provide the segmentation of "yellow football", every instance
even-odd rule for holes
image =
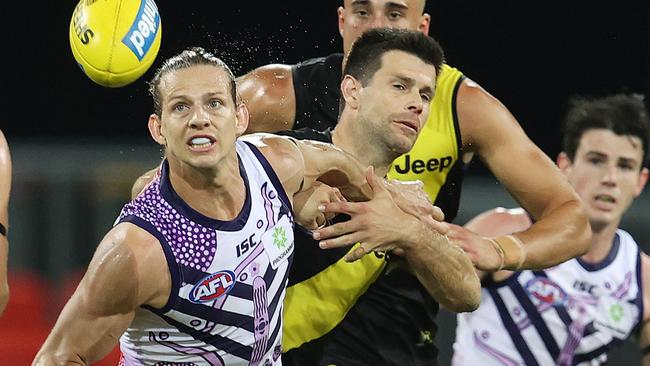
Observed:
[[[120,87],[135,81],[147,71],[155,59],[160,47],[161,37],[161,19],[157,6],[153,0],[80,0],[73,13],[69,29],[69,39],[72,52],[78,64],[86,75],[97,84],[108,87]]]

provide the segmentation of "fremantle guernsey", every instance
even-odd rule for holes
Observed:
[[[174,191],[169,181],[167,161],[163,162],[160,174],[138,197],[124,207],[116,223],[129,222],[143,228],[158,239],[165,254],[172,281],[172,290],[167,304],[161,310],[145,306],[137,310],[134,320],[120,339],[123,365],[185,365],[281,365],[282,311],[288,272],[293,256],[293,218],[290,203],[274,171],[256,147],[244,142],[236,141],[240,172],[246,187],[246,199],[240,214],[233,221],[221,221],[203,216],[188,206]]]
[[[579,257],[542,271],[521,271],[502,282],[489,284],[483,289],[480,307],[475,312],[459,314],[453,365],[507,365],[600,365],[606,362],[608,352],[627,338],[640,322],[643,313],[640,251],[634,239],[626,232],[618,229],[610,252],[604,260],[596,264],[585,263]]]

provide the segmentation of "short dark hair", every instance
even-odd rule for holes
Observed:
[[[364,32],[353,44],[344,67],[343,75],[351,75],[365,86],[382,66],[382,56],[387,52],[396,50],[405,52],[420,58],[423,62],[433,65],[438,76],[444,61],[444,53],[442,48],[435,39],[421,32],[412,30],[388,28],[376,28]],[[346,99],[340,98],[339,114],[343,111]]]
[[[650,128],[646,108],[644,102],[644,94],[629,94],[619,93],[599,98],[579,96],[572,97],[569,102],[569,108],[565,119],[563,145],[563,150],[572,161],[574,158],[583,134],[589,129],[608,129],[617,135],[637,136],[642,142],[642,167],[646,166],[648,159],[648,147],[650,136]]]
[[[154,110],[157,115],[162,116],[162,111],[161,98],[159,89],[159,85],[162,77],[169,72],[187,68],[197,65],[211,65],[223,68],[228,74],[230,81],[230,88],[232,99],[236,104],[236,87],[235,76],[229,67],[220,59],[201,47],[192,47],[183,51],[179,54],[171,57],[164,61],[163,65],[158,69],[149,84],[149,91],[153,98],[154,106]]]
[[[438,76],[444,60],[444,52],[438,42],[431,37],[419,31],[388,28],[375,28],[365,32],[354,42],[350,51],[343,71],[343,75],[350,75],[361,81],[365,86],[381,66],[381,59],[384,53],[395,50],[405,52],[420,58],[423,62],[433,65]]]

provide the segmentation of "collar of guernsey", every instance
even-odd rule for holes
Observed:
[[[357,300],[378,277],[386,265],[386,259],[373,255],[368,255],[353,263],[346,263],[342,258],[317,274],[306,280],[288,287],[285,301],[282,348],[286,352],[325,335],[340,323]],[[403,180],[422,180],[425,185],[425,190],[433,202],[447,179],[448,173],[458,160],[460,140],[455,110],[455,94],[463,76],[460,71],[444,64],[437,82],[435,96],[431,103],[430,114],[411,152],[396,159],[388,174],[388,178]],[[358,247],[358,243],[349,250]]]

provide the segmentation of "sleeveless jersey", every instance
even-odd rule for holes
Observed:
[[[522,271],[499,283],[490,282],[483,290],[480,307],[475,312],[459,314],[453,365],[600,365],[606,363],[608,351],[621,344],[641,321],[643,312],[640,251],[634,239],[624,230],[618,229],[608,256],[598,264],[585,263],[579,257],[542,271]]]
[[[290,285],[285,303],[285,330],[283,362],[287,365],[341,364],[346,365],[434,365],[437,354],[433,341],[436,329],[435,322],[438,306],[427,293],[415,277],[399,269],[386,271],[385,258],[369,255],[364,257],[365,262],[346,263],[341,259],[347,250],[325,260],[315,260],[317,243],[296,248],[296,263],[290,272]],[[426,192],[441,207],[450,221],[457,213],[462,175],[460,134],[455,111],[456,92],[464,76],[457,70],[445,65],[438,79],[429,117],[417,140],[415,149],[396,160],[389,174],[389,178],[406,180],[421,179],[427,184]],[[309,60],[293,67],[293,79],[296,96],[296,128],[308,127],[323,130],[335,126],[338,110],[342,55],[336,54],[323,58]],[[295,137],[332,141],[329,132],[319,134],[302,130],[292,132]],[[307,251],[312,245],[316,250]],[[323,307],[327,312],[319,312]],[[312,318],[303,318],[311,314]]]
[[[166,305],[161,309],[144,306],[138,309],[134,320],[119,341],[124,365],[281,365],[282,311],[288,272],[293,255],[293,218],[289,201],[279,180],[266,159],[253,145],[240,141],[236,143],[240,173],[246,186],[246,199],[241,211],[233,221],[222,221],[206,217],[189,207],[175,192],[170,182],[168,164],[164,161],[159,176],[135,199],[124,207],[116,223],[129,222],[147,231],[158,239],[165,254],[172,281],[171,293]]]

